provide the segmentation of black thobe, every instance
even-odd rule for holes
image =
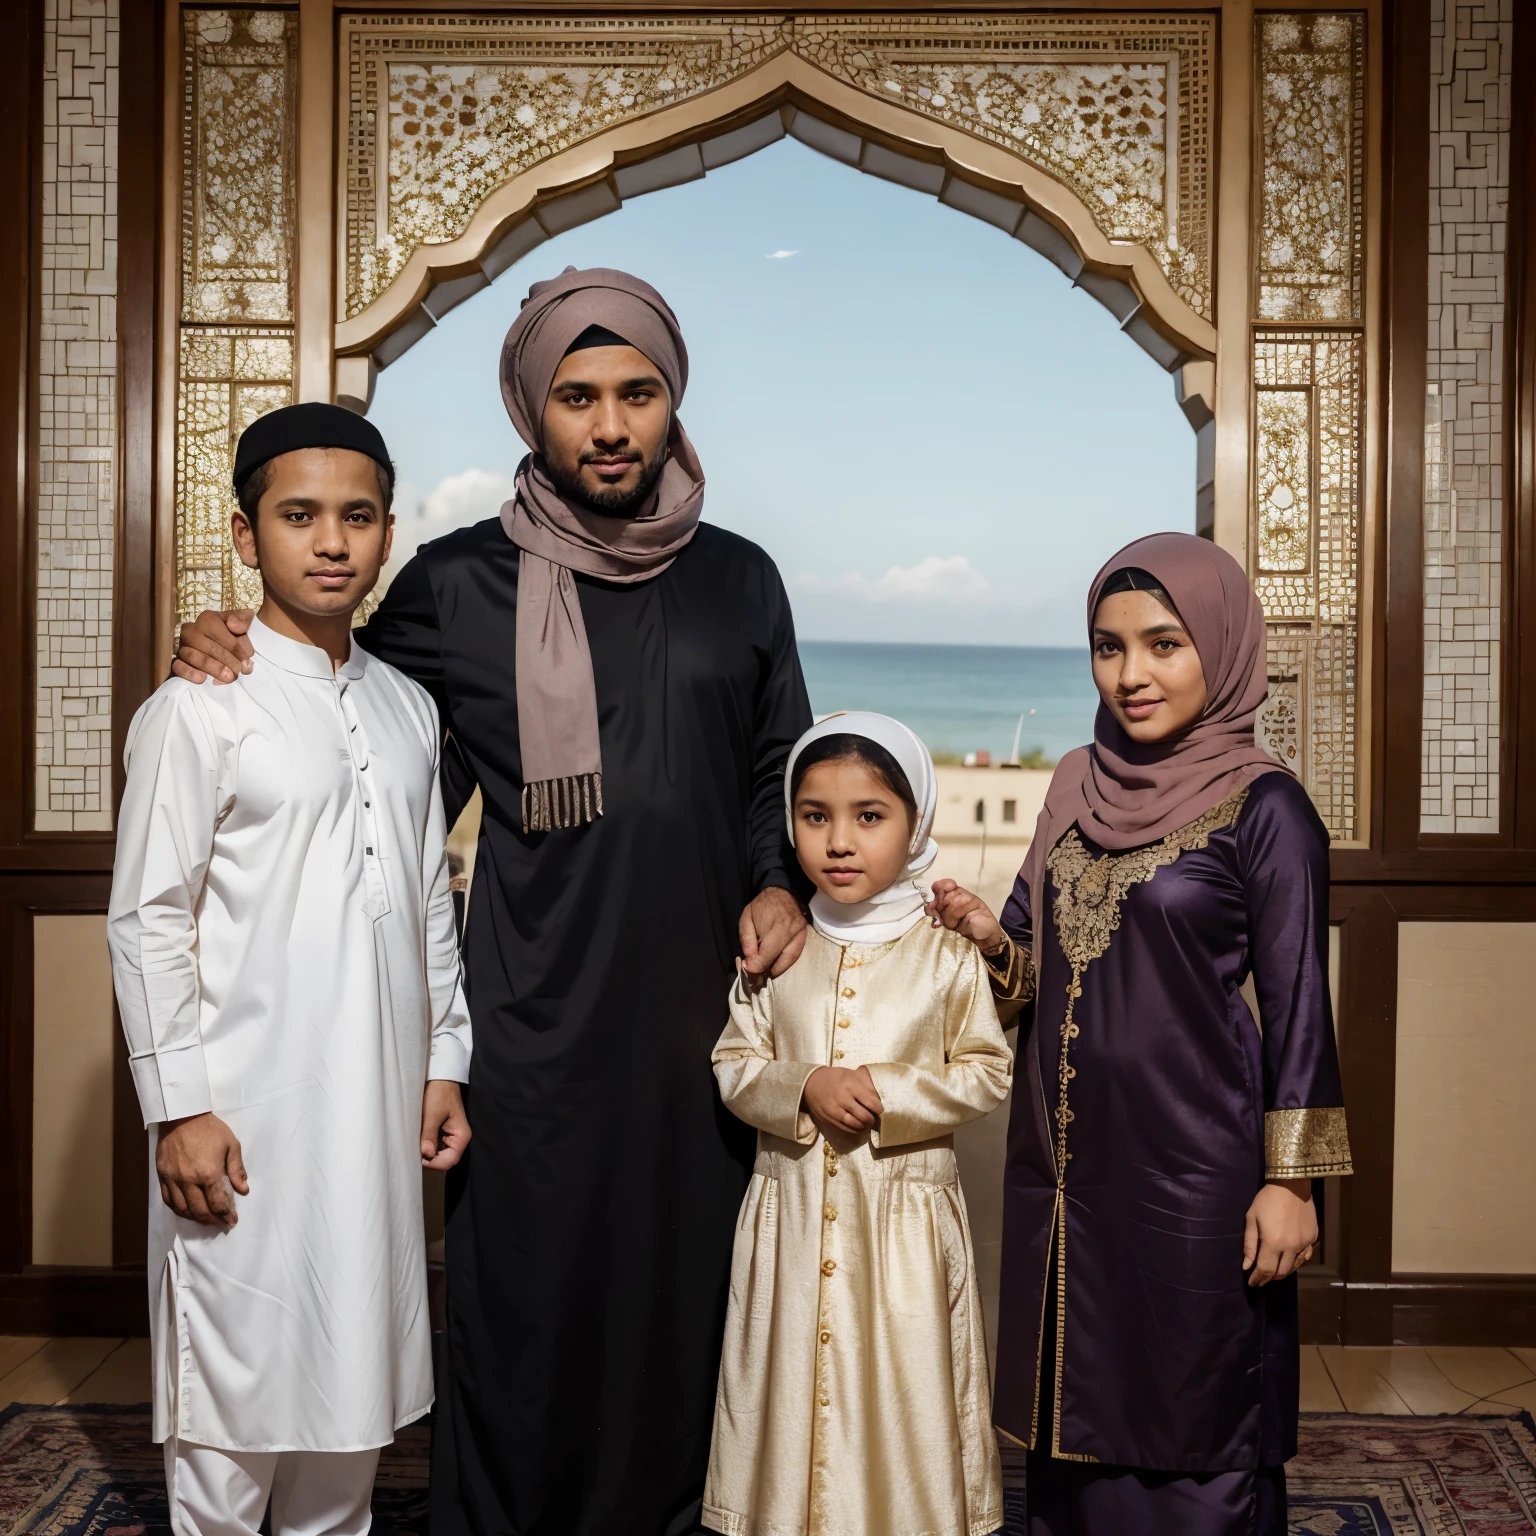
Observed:
[[[764,886],[792,886],[781,789],[785,758],[811,719],[786,594],[772,561],[752,543],[705,524],[662,575],[628,586],[577,576],[598,698],[605,815],[581,828],[524,834],[514,658],[519,553],[494,519],[428,544],[403,568],[358,640],[428,688],[443,718],[450,819],[477,783],[484,807],[465,937],[467,988],[476,1035],[467,1099],[474,1140],[449,1179],[447,1228],[448,1380],[439,1383],[433,1470],[435,1536],[658,1536],[696,1521],[708,1454],[735,1219],[750,1171],[754,1135],[719,1104],[710,1053],[724,1024],[742,907]]]

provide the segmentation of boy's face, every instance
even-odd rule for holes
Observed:
[[[289,452],[270,461],[268,484],[258,503],[254,524],[238,511],[231,520],[236,547],[245,565],[260,571],[266,592],[291,611],[324,618],[352,613],[373,588],[390,551],[394,518],[384,510],[379,473],[372,459],[354,450],[310,448]]]

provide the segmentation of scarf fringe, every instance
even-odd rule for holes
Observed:
[[[524,833],[560,830],[589,823],[603,815],[602,774],[598,771],[576,776],[568,776],[525,785],[520,796]]]

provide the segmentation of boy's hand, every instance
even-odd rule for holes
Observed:
[[[172,673],[199,685],[210,675],[219,683],[232,683],[239,672],[250,673],[254,649],[246,636],[254,615],[251,610],[233,610],[226,612],[203,611],[195,621],[181,627],[178,653],[172,664]]]
[[[807,1080],[802,1096],[804,1106],[824,1135],[846,1136],[870,1129],[884,1110],[871,1076],[865,1066],[850,1070],[829,1066],[818,1068]]]
[[[429,1080],[424,1090],[420,1147],[423,1167],[445,1171],[458,1164],[471,1138],[471,1131],[463,1103],[460,1083],[448,1080]]]
[[[1250,1271],[1248,1285],[1257,1287],[1288,1276],[1310,1260],[1320,1232],[1309,1179],[1266,1182],[1247,1212],[1244,1238],[1243,1271]]]
[[[249,1194],[249,1184],[238,1141],[225,1123],[210,1112],[162,1123],[156,1150],[156,1167],[162,1200],[178,1216],[227,1231],[239,1221],[232,1194]]]
[[[991,955],[1003,949],[1006,937],[996,917],[980,898],[962,888],[953,879],[940,879],[932,885],[932,900],[926,904],[924,910],[932,919],[934,928],[942,926],[965,936],[978,946],[984,954]]]

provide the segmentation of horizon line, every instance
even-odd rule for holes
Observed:
[[[845,645],[920,648],[1053,650],[1088,652],[1088,644],[1046,644],[1026,642],[986,642],[939,640],[912,641],[827,639],[817,637],[796,635],[796,644]]]

